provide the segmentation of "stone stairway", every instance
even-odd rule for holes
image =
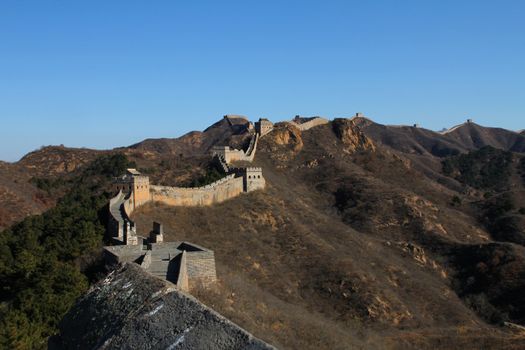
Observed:
[[[149,267],[148,267],[147,271],[156,276],[165,279],[167,279],[169,263],[169,260],[164,260],[157,258],[153,258],[152,256],[152,260]]]
[[[152,254],[151,262],[149,266],[146,270],[150,273],[156,276],[166,280],[171,281],[175,283],[178,277],[177,269],[172,267],[170,272],[170,262],[169,257],[161,256],[160,258],[157,254]]]
[[[223,155],[216,155],[218,159],[224,173],[228,174],[230,171],[230,169]]]

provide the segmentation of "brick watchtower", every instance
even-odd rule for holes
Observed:
[[[149,177],[143,175],[135,169],[128,169],[125,175],[121,177],[116,179],[114,183],[114,188],[115,192],[120,191],[124,193],[131,193],[131,199],[134,209],[146,203],[151,200],[150,190]]]
[[[265,118],[260,118],[258,122],[255,122],[255,129],[256,131],[261,137],[272,131],[273,127],[273,123],[267,119]]]

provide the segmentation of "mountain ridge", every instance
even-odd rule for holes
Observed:
[[[4,210],[4,220],[0,227],[6,227],[24,217],[28,213],[37,214],[49,207],[40,205],[34,206],[25,197],[22,192],[26,191],[43,198],[44,202],[52,203],[54,199],[30,184],[23,190],[14,185],[14,180],[20,177],[20,172],[25,173],[23,177],[27,183],[31,178],[47,178],[65,176],[78,170],[98,156],[105,154],[122,152],[133,159],[145,160],[144,167],[150,168],[162,162],[172,164],[174,158],[182,156],[188,160],[190,166],[196,169],[201,169],[206,155],[214,145],[229,145],[236,148],[245,148],[253,126],[244,116],[230,116],[226,115],[203,131],[191,131],[177,138],[150,138],[131,145],[105,150],[59,146],[46,146],[28,153],[16,162],[0,162],[4,170],[0,178],[3,179],[0,190],[11,193],[12,200],[8,211]],[[361,115],[350,118],[341,118],[341,120],[352,120],[373,142],[387,146],[408,156],[425,156],[444,157],[467,152],[487,145],[517,152],[525,153],[525,132],[519,133],[499,128],[486,128],[473,123],[460,124],[453,130],[444,135],[431,130],[412,126],[390,126],[377,123],[367,117]],[[180,181],[188,181],[186,176],[181,173],[177,178]],[[429,167],[428,160],[418,165],[423,169]],[[158,178],[162,182],[172,184],[173,180]],[[18,207],[17,202],[20,203],[20,214],[17,213]],[[34,209],[27,209],[30,205]]]

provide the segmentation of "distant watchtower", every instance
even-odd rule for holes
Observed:
[[[256,131],[261,137],[269,133],[273,128],[273,123],[267,119],[265,118],[260,118],[258,122],[255,122],[255,129]]]
[[[264,178],[262,174],[262,168],[258,167],[249,167],[244,169],[245,172],[244,177],[244,191],[247,192],[253,191],[259,189],[264,189],[266,184]]]
[[[131,193],[132,198],[131,198],[134,209],[139,206],[149,201],[150,201],[150,190],[149,177],[141,175],[141,173],[135,169],[127,169],[126,174],[123,176],[116,179],[114,183],[114,188],[115,192],[120,191],[124,193]]]

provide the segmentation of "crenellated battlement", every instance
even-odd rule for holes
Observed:
[[[234,178],[235,178],[235,174],[230,174],[210,184],[202,186],[196,187],[180,187],[166,186],[152,185],[151,184],[150,189],[154,191],[158,191],[164,189],[172,189],[184,191],[208,190],[212,190],[224,183],[225,183]]]

